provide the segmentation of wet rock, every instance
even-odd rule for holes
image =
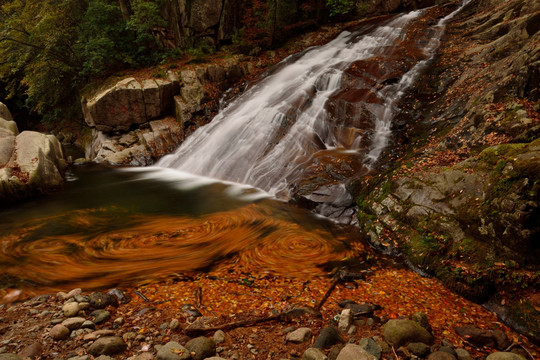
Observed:
[[[487,356],[486,360],[525,360],[525,358],[517,354],[510,352],[495,352]]]
[[[185,346],[189,351],[191,355],[194,360],[203,360],[204,358],[214,356],[216,353],[216,345],[213,339],[201,336],[191,340],[187,342]]]
[[[56,324],[49,332],[49,334],[53,340],[63,340],[68,338],[70,334],[70,330],[65,326],[61,324]]]
[[[289,342],[297,343],[301,343],[306,341],[310,339],[312,335],[312,330],[308,328],[304,327],[303,328],[299,328],[287,334],[286,339]]]
[[[215,332],[213,336],[213,339],[216,344],[220,344],[224,342],[225,340],[225,333],[221,330],[219,330]]]
[[[61,323],[62,325],[71,330],[74,330],[79,329],[86,320],[84,318],[80,317],[73,317],[65,320]]]
[[[426,357],[431,351],[429,346],[423,343],[419,342],[413,342],[408,344],[407,349],[413,354],[418,357]]]
[[[322,329],[313,346],[313,347],[321,349],[326,349],[331,347],[337,344],[344,342],[336,328],[331,326],[329,326]]]
[[[80,303],[74,302],[70,302],[63,305],[62,309],[64,316],[69,317],[73,317],[77,315],[80,309],[79,304]]]
[[[468,325],[461,327],[456,327],[455,330],[460,336],[472,344],[476,346],[481,347],[485,346],[491,348],[495,348],[495,339],[491,333],[482,329],[480,329],[474,326]]]
[[[369,353],[376,357],[378,359],[382,358],[381,357],[382,350],[380,346],[378,345],[376,341],[371,338],[363,338],[359,341],[358,345],[360,346]]]
[[[89,295],[89,301],[92,307],[96,309],[103,309],[107,307],[108,306],[112,306],[117,307],[118,305],[118,301],[115,296],[108,294],[104,294],[100,292],[95,292]]]
[[[456,357],[446,352],[442,351],[437,351],[435,352],[430,354],[427,359],[430,360],[456,360]]]
[[[376,360],[377,358],[358,345],[352,344],[347,344],[340,352],[336,360]]]
[[[34,343],[24,348],[18,355],[24,359],[30,358],[31,360],[39,358],[42,352],[43,352],[43,348],[41,344],[39,343]]]
[[[428,344],[433,343],[433,336],[416,322],[411,320],[403,319],[395,319],[387,322],[383,327],[383,334],[386,341],[395,347],[399,347],[405,345],[410,342],[422,342]]]
[[[181,360],[190,359],[189,350],[184,347],[176,342],[169,342],[160,348],[157,354],[157,360]]]
[[[301,360],[326,360],[328,359],[326,355],[320,350],[316,348],[308,348],[303,354]]]
[[[341,312],[340,319],[339,317],[338,329],[343,332],[346,332],[351,324],[352,324],[353,318],[351,309],[345,309]]]
[[[90,315],[94,317],[94,323],[97,324],[101,324],[109,320],[110,318],[110,314],[108,311],[101,309],[100,309],[93,311]]]
[[[102,337],[96,340],[88,349],[88,353],[94,356],[105,355],[113,355],[121,353],[126,350],[127,346],[121,337],[115,336],[108,336],[106,337]]]

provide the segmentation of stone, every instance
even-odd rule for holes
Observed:
[[[94,356],[105,355],[113,355],[121,353],[127,349],[127,345],[121,337],[117,336],[106,336],[98,339],[88,347],[88,353]]]
[[[104,294],[100,292],[95,292],[89,295],[89,301],[92,307],[96,309],[103,309],[107,307],[108,306],[112,306],[117,307],[118,305],[118,301],[116,297],[112,295],[108,294]]]
[[[355,344],[347,344],[340,352],[336,360],[376,360],[377,358],[368,352],[360,346]]]
[[[525,358],[517,354],[510,352],[494,352],[486,357],[486,360],[525,360]]]
[[[367,304],[346,303],[344,306],[345,309],[350,309],[352,312],[353,317],[360,317],[358,316],[370,317],[372,316],[374,311],[380,308],[380,306],[373,304],[365,303]]]
[[[13,118],[8,108],[4,103],[0,102],[0,118],[1,118],[8,121],[13,121]]]
[[[322,329],[313,346],[313,347],[321,349],[326,349],[340,343],[344,343],[344,341],[341,337],[338,331],[335,327],[329,326]]]
[[[491,348],[495,348],[495,339],[491,333],[487,331],[483,330],[471,325],[466,325],[468,326],[456,327],[455,330],[460,336],[472,344],[479,347],[483,347],[485,346]]]
[[[65,296],[65,300],[67,300],[75,297],[76,296],[80,296],[82,292],[82,289],[80,288],[75,288],[68,292]]]
[[[71,317],[73,318],[69,318],[63,321],[62,322],[61,324],[71,330],[74,330],[79,329],[86,320],[87,319],[85,319],[81,317]]]
[[[5,167],[0,168],[0,201],[10,201],[17,200],[39,194],[48,192],[62,185],[64,181],[64,172],[67,164],[60,144],[56,137],[52,135],[47,135],[31,131],[24,131],[16,136],[12,153],[18,155],[11,157]],[[6,157],[6,146],[5,144],[0,149],[3,163]],[[12,141],[8,139],[8,146]],[[5,132],[0,130],[0,134]]]
[[[418,357],[426,357],[431,351],[430,347],[427,345],[423,343],[419,342],[413,342],[408,344],[407,348],[410,352]]]
[[[65,326],[61,324],[56,324],[49,332],[49,337],[50,335],[53,340],[63,340],[69,338],[70,332],[70,330]]]
[[[140,354],[131,358],[128,359],[130,360],[153,360],[155,359],[153,355],[150,353],[148,352],[144,352]]]
[[[458,356],[455,350],[450,346],[441,346],[438,351],[441,351],[446,352],[455,357],[456,359]]]
[[[420,342],[428,344],[432,344],[434,339],[432,335],[415,321],[404,319],[394,319],[388,321],[383,327],[383,334],[386,341],[395,347],[399,347],[405,345],[410,342]]]
[[[301,343],[306,341],[310,339],[312,335],[312,330],[308,328],[304,327],[295,330],[287,334],[286,339],[289,342],[297,343]]]
[[[100,309],[93,311],[90,315],[94,317],[94,323],[99,325],[109,320],[110,318],[110,312],[102,309]]]
[[[5,166],[10,160],[13,154],[15,146],[15,136],[12,132],[4,131],[0,128],[0,168]],[[1,125],[1,120],[0,121],[0,127]]]
[[[97,360],[114,360],[114,358],[104,355],[102,355],[96,358],[94,359]]]
[[[25,347],[18,355],[24,359],[30,358],[31,360],[39,358],[42,352],[43,352],[43,348],[41,344],[36,342],[32,344]]]
[[[203,336],[201,336],[191,340],[187,342],[185,346],[191,354],[194,360],[202,360],[208,357],[214,356],[216,353],[216,345],[213,339],[208,338]]]
[[[472,356],[470,354],[467,350],[460,348],[459,348],[455,350],[457,355],[458,360],[473,360]]]
[[[124,324],[124,322],[125,322],[123,317],[119,317],[115,319],[114,319],[113,323],[113,327],[117,328]]]
[[[19,133],[17,125],[15,121],[10,121],[0,117],[0,131],[2,131],[14,136],[18,135]]]
[[[308,348],[303,354],[301,360],[327,360],[328,358],[320,349],[316,348]]]
[[[174,331],[178,329],[180,326],[180,321],[178,319],[174,319],[170,321],[169,328]]]
[[[88,320],[86,320],[81,326],[81,328],[86,329],[95,329],[96,326],[95,325],[92,321]]]
[[[417,312],[413,314],[412,319],[414,321],[421,325],[421,326],[429,332],[431,333],[432,332],[432,328],[431,325],[430,325],[426,314],[422,312]]]
[[[225,333],[221,330],[219,330],[215,332],[213,336],[213,339],[216,344],[220,344],[224,342],[225,340]]]
[[[5,354],[0,354],[0,360],[22,360],[24,359],[15,354],[11,353],[3,353]]]
[[[359,341],[358,345],[360,346],[369,353],[376,357],[377,359],[381,359],[382,350],[380,346],[378,345],[376,341],[371,338],[363,338]]]
[[[163,346],[158,350],[157,357],[158,360],[181,360],[190,359],[190,354],[188,350],[177,342],[169,342]]]
[[[109,336],[113,336],[115,331],[107,329],[103,329],[101,330],[93,331],[93,332],[86,334],[83,338],[84,341],[93,341],[101,337]]]
[[[353,319],[352,310],[350,309],[343,309],[341,313],[338,324],[338,329],[343,332],[346,332],[351,324],[352,324]]]
[[[77,315],[80,309],[79,304],[80,303],[74,302],[70,302],[63,305],[62,309],[64,316],[69,317],[73,317]]]
[[[492,334],[495,340],[497,350],[504,350],[508,348],[512,343],[508,337],[502,330],[498,329],[492,331]]]
[[[427,359],[430,360],[456,360],[456,357],[446,352],[442,351],[437,351],[430,354]]]
[[[76,338],[87,334],[92,332],[92,329],[84,328],[85,329],[81,328],[80,329],[74,330],[71,332],[70,337],[72,338]]]

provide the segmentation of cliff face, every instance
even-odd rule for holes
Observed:
[[[437,58],[403,102],[404,111],[394,125],[394,143],[380,164],[381,174],[350,185],[360,208],[360,222],[375,244],[390,251],[396,248],[405,253],[411,262],[423,270],[440,278],[449,286],[474,300],[510,303],[507,298],[514,288],[518,292],[521,303],[508,306],[504,313],[523,325],[530,318],[528,333],[531,337],[539,339],[537,301],[532,288],[538,285],[540,221],[539,199],[540,179],[540,116],[539,112],[540,36],[540,3],[521,0],[505,1],[485,0],[470,3],[449,27]]]

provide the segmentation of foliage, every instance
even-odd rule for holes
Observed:
[[[139,47],[136,52],[140,55],[148,55],[150,51],[159,48],[160,46],[153,34],[154,29],[166,26],[167,24],[165,20],[161,17],[160,10],[165,0],[148,1],[146,0],[134,0],[132,3],[133,14],[127,24],[128,29],[134,31],[136,35],[136,42]]]
[[[356,3],[352,0],[326,0],[327,5],[330,10],[330,16],[342,15],[346,14],[350,12],[354,9]]]

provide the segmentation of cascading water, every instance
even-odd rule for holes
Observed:
[[[366,166],[372,165],[387,145],[391,122],[398,110],[396,104],[415,78],[432,56],[444,29],[444,25],[459,9],[440,21],[434,28],[434,34],[423,50],[423,60],[411,65],[408,71],[401,71],[401,79],[396,83],[384,84],[385,78],[376,79],[368,91],[376,101],[364,99],[364,104],[374,118],[374,130],[368,140],[366,132],[355,131],[353,141],[344,141],[340,136],[340,130],[328,110],[328,104],[331,98],[341,91],[345,72],[356,62],[370,60],[383,62],[397,53],[401,43],[406,41],[407,29],[413,20],[421,16],[422,11],[414,11],[400,16],[368,33],[354,32],[344,32],[327,45],[310,49],[297,58],[290,57],[282,62],[277,69],[256,84],[221,111],[210,124],[200,128],[191,135],[176,152],[163,158],[157,165],[197,175],[252,185],[284,199],[289,197],[290,186],[296,182],[315,154],[322,151],[337,151],[357,152],[357,157],[363,157]],[[363,150],[358,146],[364,141],[370,144]]]

